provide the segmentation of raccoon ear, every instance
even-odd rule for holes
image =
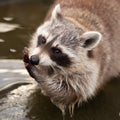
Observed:
[[[52,20],[57,19],[60,15],[61,17],[61,11],[60,4],[57,4],[53,10],[52,13]]]
[[[94,31],[91,31],[87,32],[83,33],[83,34],[80,38],[80,42],[81,46],[88,50],[91,50],[97,46],[101,40],[102,36],[101,33]]]

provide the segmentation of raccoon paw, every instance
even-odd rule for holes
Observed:
[[[27,63],[25,64],[30,63],[29,56],[28,57],[28,52],[29,52],[27,47],[24,47],[23,54],[23,59],[24,63]]]
[[[23,61],[24,61],[24,65],[25,65],[25,67],[27,70],[30,76],[31,76],[32,78],[36,78],[37,75],[38,75],[38,71],[37,68],[34,65],[32,65],[29,58],[29,55],[28,55],[29,51],[27,47],[24,48],[24,50],[23,50]],[[36,74],[37,74],[37,75]]]

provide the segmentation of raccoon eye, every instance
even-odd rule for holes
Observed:
[[[46,42],[46,38],[41,35],[39,36],[38,37],[38,45],[45,44]]]
[[[60,49],[56,48],[52,48],[52,50],[53,54],[57,55],[62,53],[62,51]]]

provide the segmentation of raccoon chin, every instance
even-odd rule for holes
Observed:
[[[53,75],[55,71],[54,68],[55,67],[48,66],[48,68],[47,72],[49,76]]]
[[[42,69],[43,73],[49,76],[53,75],[55,71],[55,67],[48,65],[50,66],[46,66],[40,65],[39,64],[38,69]]]

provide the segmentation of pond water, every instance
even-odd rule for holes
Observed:
[[[97,96],[85,103],[82,103],[79,108],[76,107],[73,117],[71,118],[68,112],[63,118],[61,111],[54,105],[50,102],[49,98],[45,97],[41,94],[40,90],[36,83],[27,74],[21,61],[16,61],[16,64],[12,61],[8,63],[8,61],[0,62],[0,116],[0,120],[120,120],[120,78],[115,78],[110,82],[99,92]],[[41,24],[43,20],[50,5],[54,1],[46,0],[0,0],[0,59],[18,59],[22,59],[22,51],[24,47],[28,45],[29,40],[37,27],[37,26]]]
[[[51,1],[51,2],[48,0],[0,0],[0,58],[21,58],[22,56],[21,52],[22,54],[23,47],[28,45],[29,40],[31,37],[34,30],[42,23],[47,11],[50,6],[50,5],[52,2],[52,0]],[[4,53],[3,51],[4,49]]]

